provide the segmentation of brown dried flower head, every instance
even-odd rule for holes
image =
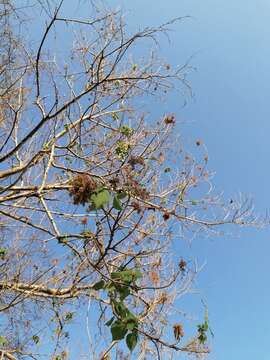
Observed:
[[[181,272],[185,272],[187,264],[185,260],[181,259],[179,263],[179,267]]]
[[[166,115],[164,118],[164,123],[167,125],[171,124],[175,124],[176,118],[175,120],[175,115],[171,114],[170,115]]]
[[[170,218],[170,214],[167,212],[166,211],[163,215],[163,219],[166,221]]]
[[[96,182],[90,175],[86,174],[80,174],[76,176],[72,180],[71,184],[72,186],[69,191],[71,197],[73,197],[73,202],[74,204],[78,204],[85,205],[89,200],[91,193],[93,193],[97,187],[97,183]]]
[[[181,338],[184,337],[184,333],[183,328],[181,324],[175,324],[173,327],[174,332],[174,336],[177,341]]]

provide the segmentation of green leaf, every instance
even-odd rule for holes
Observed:
[[[92,194],[90,198],[93,206],[96,210],[100,209],[106,206],[110,200],[110,195],[109,191],[103,188],[98,191]]]
[[[129,334],[126,337],[126,343],[130,351],[132,352],[136,346],[138,341],[138,336],[137,332],[133,332]]]
[[[121,200],[127,197],[127,193],[125,191],[121,191],[117,193],[117,194],[118,199],[122,199]]]
[[[201,344],[205,344],[205,343],[207,340],[207,336],[203,333],[199,335],[198,338],[198,339]]]
[[[65,316],[65,321],[71,321],[73,317],[73,313],[71,312],[67,312]]]
[[[106,326],[111,326],[111,324],[112,324],[114,320],[114,315],[110,320],[105,323]]]
[[[118,141],[115,150],[116,153],[121,160],[124,160],[128,154],[131,147],[131,146],[128,142],[122,141]]]
[[[119,317],[123,319],[126,318],[126,317],[129,313],[129,311],[122,301],[118,302],[114,300],[113,300],[115,311]]]
[[[204,330],[204,331],[208,331],[209,325],[208,327],[208,322],[206,322],[203,324]]]
[[[94,284],[92,288],[97,291],[104,288],[105,284],[104,280],[102,280]]]
[[[113,201],[113,206],[116,210],[121,211],[122,209],[122,204],[117,195],[115,195]]]
[[[32,336],[32,340],[33,340],[35,344],[38,344],[40,340],[39,336],[35,335]]]
[[[122,286],[118,288],[117,289],[120,295],[120,300],[124,300],[126,297],[130,295],[130,290],[128,286]]]
[[[115,300],[113,300],[114,308],[115,312],[121,320],[122,323],[126,325],[124,326],[129,330],[133,330],[138,324],[138,320],[136,316],[131,312],[129,310],[122,301],[119,302]]]
[[[138,322],[138,320],[131,312],[125,320],[125,323],[128,330],[133,330],[136,326],[137,328]]]
[[[132,270],[134,271],[134,275],[136,279],[136,280],[142,278],[142,273],[137,269]]]
[[[133,133],[133,129],[126,125],[124,125],[119,129],[120,131],[120,133],[128,137],[130,137]]]
[[[2,346],[7,344],[8,341],[7,340],[4,336],[0,336],[0,345],[2,345]]]
[[[138,279],[142,277],[142,276],[141,272],[137,269],[129,269],[131,270],[126,270],[118,272],[115,272],[111,273],[112,280],[113,279],[118,280],[127,283],[132,283],[130,282],[135,281]]]
[[[114,294],[114,293],[116,289],[116,287],[114,283],[110,281],[111,282],[109,282],[105,285],[105,289],[108,293],[109,296]]]
[[[112,325],[111,327],[112,341],[117,340],[122,340],[125,336],[128,330],[125,324],[118,320],[116,320]]]
[[[0,257],[3,259],[5,256],[7,252],[8,251],[4,248],[0,248]]]

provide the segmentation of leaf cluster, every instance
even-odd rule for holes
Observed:
[[[113,341],[126,339],[126,343],[130,351],[134,349],[138,341],[138,317],[129,310],[124,301],[131,293],[131,288],[136,290],[137,288],[136,283],[142,276],[141,272],[137,269],[130,269],[126,270],[121,270],[117,272],[111,272],[111,278],[112,280],[106,283],[104,280],[97,282],[93,287],[94,290],[106,290],[111,300],[113,316],[105,325],[110,327]]]

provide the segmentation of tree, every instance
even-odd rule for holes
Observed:
[[[65,17],[64,2],[55,5],[46,1],[33,4],[7,0],[1,2],[0,125],[0,177],[1,181],[0,196],[1,229],[0,250],[1,272],[0,283],[1,305],[0,351],[1,359],[55,359],[77,358],[106,359],[140,359],[169,358],[177,353],[184,353],[205,356],[209,351],[207,344],[209,329],[207,312],[191,336],[185,335],[182,319],[177,310],[180,299],[189,290],[197,270],[178,253],[179,248],[173,240],[175,236],[188,237],[194,234],[214,231],[226,224],[246,225],[257,222],[252,213],[252,206],[249,201],[225,201],[211,192],[210,177],[207,167],[208,156],[204,153],[202,162],[183,150],[174,130],[178,126],[175,114],[161,114],[157,122],[140,108],[141,102],[154,97],[162,98],[176,88],[189,89],[186,77],[190,69],[189,63],[174,70],[169,64],[161,62],[153,51],[143,59],[135,53],[144,41],[156,44],[160,33],[164,35],[177,19],[156,28],[147,28],[129,36],[121,14],[101,8],[90,2],[86,8],[89,14],[81,18]],[[42,21],[35,35],[37,24],[29,25],[32,15],[38,13]],[[37,34],[43,26],[43,18],[47,23],[42,35]],[[77,348],[78,334],[81,339],[81,349]],[[196,144],[204,150],[200,140]]]

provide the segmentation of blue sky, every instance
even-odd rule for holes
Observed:
[[[171,99],[167,106],[177,113],[185,123],[181,131],[189,139],[202,138],[207,147],[210,159],[209,167],[216,172],[214,183],[217,190],[224,190],[225,196],[237,195],[240,191],[253,197],[258,212],[264,212],[269,206],[269,145],[270,125],[269,120],[270,60],[270,47],[269,43],[270,29],[270,4],[268,0],[244,1],[185,0],[147,1],[114,0],[109,2],[113,8],[120,4],[124,7],[130,28],[136,28],[148,25],[158,25],[176,16],[189,15],[193,17],[176,26],[170,35],[171,45],[164,45],[161,54],[174,64],[181,64],[191,55],[195,54],[192,63],[197,69],[190,78],[195,97],[183,110],[178,99]],[[269,229],[249,229],[237,230],[221,238],[203,239],[193,243],[191,253],[202,263],[207,263],[196,284],[201,296],[208,301],[212,329],[215,334],[212,344],[213,350],[209,360],[231,360],[236,359],[255,360],[269,360],[270,317],[269,312],[270,295],[269,276]]]

